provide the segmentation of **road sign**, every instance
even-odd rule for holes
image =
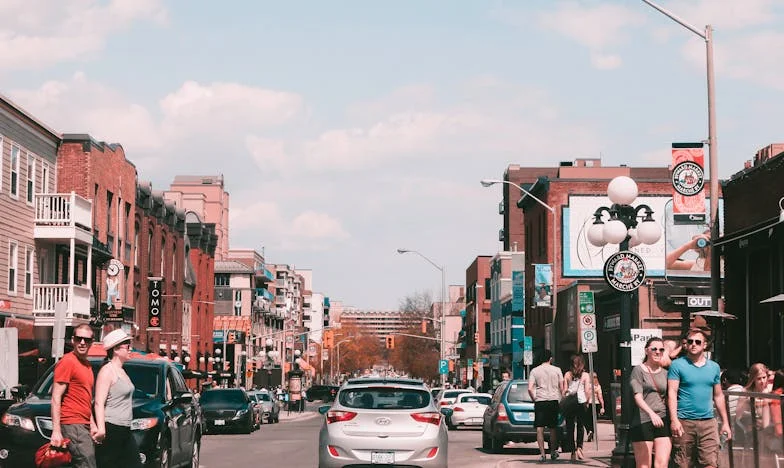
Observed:
[[[524,351],[531,351],[532,353],[533,348],[532,337],[530,336],[524,336],[524,338],[523,347]]]
[[[598,351],[598,347],[597,334],[595,329],[586,329],[582,331],[582,351],[585,353],[592,353]]]
[[[532,365],[533,363],[533,354],[532,350],[524,350],[523,355],[523,364],[526,365]]]
[[[448,374],[449,370],[448,360],[444,359],[440,360],[439,361],[439,374],[444,375]]]
[[[581,321],[582,327],[583,329],[590,328],[595,328],[595,314],[582,314],[581,317]]]
[[[595,313],[594,292],[592,291],[583,291],[578,293],[579,309],[581,314]]]
[[[472,367],[473,365],[473,359],[469,359],[471,358],[467,359],[467,365],[468,367]]]

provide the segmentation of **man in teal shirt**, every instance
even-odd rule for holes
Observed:
[[[714,404],[717,409],[722,421],[721,431],[728,440],[732,436],[727,416],[724,397],[720,383],[720,369],[717,363],[708,359],[704,353],[708,345],[706,335],[699,329],[691,329],[686,335],[685,344],[686,354],[672,362],[668,374],[667,400],[670,417],[674,451],[674,460],[679,467],[685,468],[697,466],[708,468],[716,468],[718,463],[719,441],[718,429],[714,417]]]

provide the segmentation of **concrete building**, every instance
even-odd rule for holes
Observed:
[[[460,367],[472,367],[469,363],[479,362],[480,371],[473,378],[473,386],[478,389],[485,378],[485,371],[489,369],[490,331],[490,296],[491,292],[490,283],[490,256],[477,256],[466,271],[466,318],[460,340],[466,346],[459,348],[460,360]]]
[[[361,309],[347,306],[343,308],[340,318],[341,327],[357,328],[362,334],[375,336],[383,344],[386,336],[392,334],[399,332],[403,332],[407,329],[420,323],[418,319],[412,322],[411,318],[403,314],[398,310],[387,310]]]
[[[229,194],[225,189],[223,175],[204,176],[176,175],[169,189],[165,194],[166,200],[173,202],[176,206],[188,211],[194,211],[203,222],[215,224],[218,241],[218,245],[216,249],[216,261],[225,261],[229,250]]]
[[[489,261],[490,273],[490,348],[489,353],[491,378],[500,380],[502,372],[506,371],[510,372],[513,378],[523,378],[522,355],[522,349],[520,345],[525,335],[525,318],[523,285],[517,280],[512,281],[514,276],[524,271],[526,259],[524,252],[510,251],[500,251]]]
[[[226,377],[230,382],[237,383],[239,378],[244,374],[245,357],[249,354],[252,326],[252,309],[255,292],[255,271],[253,267],[235,260],[215,262],[215,290],[214,294],[215,308],[215,316],[213,322],[213,356],[220,358],[224,365],[219,369],[227,373]]]
[[[284,374],[289,370],[293,357],[294,349],[305,351],[301,338],[304,331],[303,323],[305,296],[305,280],[292,265],[282,264],[269,265],[275,276],[275,299],[274,303],[275,313],[283,322],[284,332],[279,343],[276,341],[284,361]]]

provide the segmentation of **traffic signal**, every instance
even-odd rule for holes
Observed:
[[[386,339],[386,348],[389,349],[394,349],[395,345],[394,338],[394,336],[387,336]]]
[[[334,331],[330,330],[325,330],[323,336],[323,343],[322,341],[323,348],[328,349],[332,348],[334,345]]]
[[[421,322],[421,332],[424,334],[428,333],[427,332],[427,322],[424,318]]]
[[[477,374],[479,373],[480,369],[480,362],[478,361],[474,361],[473,363],[474,373]]]
[[[449,372],[454,372],[455,367],[455,363],[454,361],[450,359],[448,362],[448,366]]]
[[[479,334],[480,333],[476,332],[474,334],[474,343],[478,343],[479,341]]]

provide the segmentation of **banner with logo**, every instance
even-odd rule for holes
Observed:
[[[512,271],[512,312],[522,312],[524,309],[525,300],[524,289],[524,271]]]
[[[671,177],[673,189],[673,209],[675,224],[702,224],[706,222],[704,181],[704,152],[702,143],[672,143],[672,173]]]
[[[534,302],[535,306],[540,307],[551,307],[551,300],[553,280],[552,268],[551,264],[534,264],[534,293],[535,291]]]
[[[159,277],[148,277],[148,309],[147,330],[161,330],[162,310],[162,291],[163,279]]]

